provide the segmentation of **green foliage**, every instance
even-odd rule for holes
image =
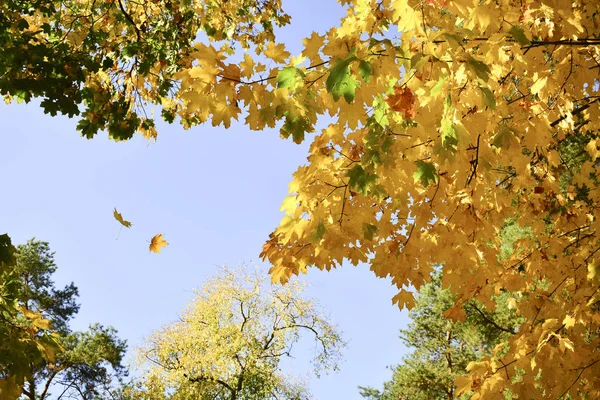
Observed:
[[[288,115],[281,129],[281,137],[286,138],[291,135],[294,142],[299,144],[303,141],[306,132],[311,132],[312,128],[306,119],[300,116],[294,117]]]
[[[352,74],[350,68],[351,63],[357,60],[352,51],[347,58],[336,61],[329,72],[329,76],[326,82],[327,91],[331,93],[335,101],[337,101],[343,96],[347,103],[352,103],[354,99],[357,86],[358,85],[356,79]],[[370,68],[362,64],[361,75],[367,79],[370,77]]]
[[[416,163],[418,170],[413,174],[413,178],[415,182],[420,182],[425,188],[432,182],[437,184],[439,179],[439,178],[436,172],[435,166],[431,163],[426,162],[422,161],[417,161]]]
[[[359,193],[366,194],[371,187],[375,184],[377,180],[377,176],[364,170],[361,165],[356,165],[346,173],[349,179],[348,183],[349,187],[359,192]]]
[[[54,262],[54,254],[50,250],[48,243],[31,239],[24,245],[17,246],[15,272],[19,277],[21,282],[18,297],[20,302],[26,309],[41,313],[41,315],[50,320],[53,329],[61,334],[68,333],[68,321],[74,317],[80,308],[75,299],[78,295],[78,290],[72,282],[62,289],[56,289],[52,280],[52,276],[56,271],[57,267]]]
[[[68,382],[73,389],[68,390],[81,396],[85,399],[108,399],[113,398],[112,393],[115,389],[114,384],[128,374],[122,362],[127,347],[125,341],[120,340],[115,329],[111,327],[105,327],[99,324],[93,324],[85,332],[72,332],[60,340],[64,350],[58,356],[58,363],[51,368],[47,367],[51,372],[62,371],[61,382]]]
[[[42,400],[51,398],[53,389],[58,388],[62,396],[75,396],[84,400],[108,398],[113,390],[113,383],[125,376],[127,372],[121,362],[126,350],[125,342],[118,339],[115,329],[94,324],[86,332],[72,332],[68,324],[80,309],[76,301],[79,292],[72,282],[61,290],[55,287],[52,277],[57,268],[54,262],[54,254],[50,250],[48,243],[32,239],[16,248],[12,247],[7,236],[3,235],[0,239],[1,270],[0,290],[0,398],[10,400],[23,395],[32,400]]]

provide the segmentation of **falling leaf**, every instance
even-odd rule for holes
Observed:
[[[150,252],[160,253],[161,248],[166,246],[169,244],[163,238],[164,234],[156,234],[151,240],[151,242],[149,248]]]
[[[131,222],[124,220],[122,216],[117,210],[115,207],[113,214],[115,219],[121,224],[127,228],[130,228],[132,224],[131,223]]]
[[[416,99],[411,90],[411,89],[406,87],[394,86],[394,94],[389,95],[386,100],[388,104],[393,111],[402,112],[405,119],[413,119],[415,116],[415,109]]]

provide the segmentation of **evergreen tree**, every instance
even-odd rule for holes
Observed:
[[[455,321],[445,317],[444,313],[454,307],[454,297],[450,290],[441,288],[441,273],[434,273],[431,282],[423,286],[416,299],[415,306],[409,314],[412,320],[407,329],[400,330],[400,338],[410,348],[415,350],[405,357],[400,364],[392,368],[394,372],[391,380],[386,382],[382,391],[372,388],[358,386],[362,396],[370,400],[396,400],[400,399],[421,400],[436,400],[460,398],[469,396],[455,396],[455,377],[464,373],[468,363],[490,355],[492,350],[497,344],[511,336],[521,321],[508,307],[508,294],[502,294],[496,299],[497,309],[492,311],[486,310],[484,306],[473,301],[467,302],[463,307],[465,321]]]
[[[54,261],[54,255],[46,242],[31,240],[25,244],[17,246],[11,269],[16,303],[23,314],[40,315],[47,323],[44,330],[40,330],[36,335],[52,333],[58,345],[51,357],[28,358],[27,371],[21,390],[20,398],[34,400],[75,398],[83,400],[110,398],[116,382],[126,375],[127,371],[121,363],[126,350],[126,343],[118,338],[115,328],[95,324],[83,332],[75,332],[70,329],[69,324],[79,310],[77,287],[72,282],[61,289],[57,289],[52,279],[57,267]],[[12,360],[0,360],[0,368],[11,364]],[[16,398],[8,395],[2,399]]]

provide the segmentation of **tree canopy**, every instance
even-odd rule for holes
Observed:
[[[233,0],[226,2],[190,0],[112,0],[108,1],[6,0],[0,6],[0,91],[7,99],[26,100],[40,96],[46,113],[80,114],[79,130],[89,138],[104,128],[116,141],[130,138],[135,131],[156,138],[152,117],[145,116],[146,103],[160,106],[163,119],[189,127],[206,122],[229,127],[232,119],[244,118],[243,124],[254,131],[277,126],[282,137],[301,143],[321,119],[330,121],[327,127],[312,135],[308,163],[295,172],[283,209],[287,214],[263,247],[262,256],[272,264],[272,279],[283,282],[310,267],[329,269],[347,263],[368,263],[377,277],[390,277],[399,290],[393,301],[403,308],[415,306],[408,286],[421,289],[436,266],[444,264],[442,285],[456,293],[455,305],[446,316],[462,319],[462,305],[473,298],[492,309],[495,295],[505,291],[514,294],[513,302],[525,320],[507,344],[495,348],[490,359],[472,366],[457,392],[474,390],[482,397],[496,398],[509,391],[521,397],[600,396],[598,287],[600,247],[597,188],[600,50],[600,9],[596,0],[426,0],[339,0],[348,11],[337,27],[302,39],[303,51],[292,56],[276,38],[274,28],[291,22],[277,0]],[[501,226],[510,218],[531,229],[531,236],[515,242],[512,256],[502,258]]]
[[[294,355],[293,347],[303,336],[314,340],[313,364],[315,374],[337,368],[344,342],[337,327],[332,324],[313,301],[302,296],[302,285],[296,282],[285,285],[266,285],[264,276],[248,268],[224,269],[218,275],[205,283],[192,300],[177,322],[168,325],[151,335],[139,352],[140,361],[145,368],[141,382],[133,398],[158,400],[163,399],[180,400],[193,399],[219,400],[306,399],[310,397],[305,383],[282,373],[280,364],[283,358]]]

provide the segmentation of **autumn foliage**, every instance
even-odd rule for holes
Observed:
[[[429,280],[434,266],[444,265],[442,284],[456,295],[456,305],[446,316],[461,320],[462,306],[472,298],[493,309],[495,294],[511,292],[510,304],[527,321],[506,341],[496,347],[489,359],[469,365],[467,375],[459,380],[459,392],[475,392],[475,398],[521,398],[600,397],[599,307],[600,263],[598,160],[600,45],[600,7],[595,0],[484,1],[340,0],[348,11],[338,26],[303,39],[303,53],[292,55],[275,37],[273,28],[291,22],[278,1],[230,0],[222,8],[210,1],[106,1],[88,9],[88,0],[59,13],[60,1],[2,2],[2,49],[0,91],[9,99],[43,98],[42,106],[49,113],[79,114],[78,105],[85,105],[78,127],[89,138],[104,128],[115,140],[129,139],[135,131],[155,139],[154,121],[143,113],[148,102],[161,106],[163,119],[180,121],[185,128],[204,123],[229,127],[235,119],[254,131],[277,127],[282,137],[304,142],[322,117],[330,117],[330,125],[312,135],[308,164],[297,169],[282,207],[286,214],[263,248],[262,256],[272,264],[272,280],[284,282],[310,267],[329,269],[348,263],[367,263],[377,277],[389,277],[399,290],[393,301],[403,308],[415,305],[410,288],[418,289]],[[510,257],[503,257],[502,229],[508,219],[532,232],[517,242]],[[43,84],[58,83],[67,89],[58,94]],[[231,55],[234,42],[242,46],[244,54]]]

